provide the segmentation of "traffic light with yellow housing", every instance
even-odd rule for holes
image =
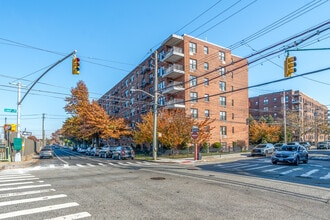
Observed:
[[[296,72],[296,58],[294,55],[293,57],[287,56],[284,62],[284,77],[291,77],[294,72]]]
[[[5,124],[4,126],[4,130],[7,131],[12,132],[16,132],[17,130],[16,131],[17,127],[16,129],[16,124]]]
[[[72,60],[72,74],[76,74],[76,75],[80,74],[80,59],[74,56]]]

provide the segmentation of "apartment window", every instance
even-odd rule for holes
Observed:
[[[190,71],[195,71],[197,68],[197,60],[193,59],[190,59]]]
[[[263,100],[263,104],[266,105],[268,104],[268,99],[266,98]]]
[[[128,85],[128,79],[126,79],[125,82],[126,88]]]
[[[165,87],[165,81],[161,81],[163,82],[158,83],[158,90],[162,91]]]
[[[205,113],[205,117],[210,117],[210,111],[207,109],[205,109],[204,113],[205,111],[204,115]]]
[[[198,98],[198,96],[197,92],[190,92],[190,102],[197,102]]]
[[[219,51],[219,60],[224,61],[225,61],[225,53],[221,51]]]
[[[285,96],[285,101],[287,104],[289,97],[288,96]]]
[[[234,106],[234,99],[232,99],[232,106]]]
[[[209,53],[208,48],[207,46],[204,46],[204,54],[208,54]]]
[[[226,82],[220,81],[219,86],[221,91],[226,91]]]
[[[134,103],[134,98],[130,98],[132,99],[130,101],[132,106]]]
[[[268,112],[268,107],[264,107],[263,110],[264,112]]]
[[[234,120],[234,113],[232,113],[232,120]]]
[[[133,82],[134,80],[134,75],[131,75],[130,80],[130,82]]]
[[[198,118],[198,109],[192,108],[191,111],[191,117],[196,118]]]
[[[129,93],[129,90],[125,90],[125,97],[128,97]]]
[[[234,127],[232,127],[232,132],[234,135]]]
[[[204,70],[209,70],[209,64],[206,62],[204,62]]]
[[[158,77],[159,77],[163,76],[165,72],[165,68],[163,66],[159,68],[158,71]]]
[[[197,47],[196,43],[194,43],[190,42],[189,45],[189,49],[190,53],[197,53]]]
[[[225,75],[225,67],[220,67],[219,72],[220,75],[223,76]]]
[[[258,105],[258,101],[256,101],[255,103],[256,107]]]
[[[165,98],[166,97],[162,96],[158,99],[158,104],[161,106],[165,106]]]
[[[277,100],[277,98],[275,96],[273,99],[274,104]]]
[[[226,136],[227,134],[227,127],[225,126],[220,126],[220,135],[222,136]]]
[[[222,121],[226,121],[227,117],[226,116],[226,112],[224,111],[220,111],[220,120]]]
[[[204,85],[207,86],[209,85],[209,79],[208,78],[204,78]]]
[[[209,102],[209,94],[205,94],[204,96],[204,100],[205,102]]]
[[[220,96],[220,106],[226,106],[226,97],[222,96]]]
[[[190,87],[196,86],[197,84],[197,77],[195,76],[190,76]]]

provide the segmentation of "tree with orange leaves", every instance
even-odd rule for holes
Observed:
[[[281,126],[277,125],[267,124],[267,123],[263,121],[259,122],[254,121],[251,125],[250,123],[250,138],[251,142],[258,143],[274,143],[279,141],[281,132]]]

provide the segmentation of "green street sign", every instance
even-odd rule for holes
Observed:
[[[4,112],[16,113],[17,112],[16,109],[12,109],[6,108],[5,107]]]
[[[22,149],[22,138],[14,138],[14,150],[19,151]]]

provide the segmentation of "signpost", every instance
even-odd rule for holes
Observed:
[[[194,160],[198,160],[198,149],[197,145],[196,140],[198,137],[198,128],[197,126],[193,126],[192,129],[191,137],[193,138],[195,143],[194,144]]]
[[[12,113],[16,113],[18,111],[16,109],[4,108],[4,112]]]

